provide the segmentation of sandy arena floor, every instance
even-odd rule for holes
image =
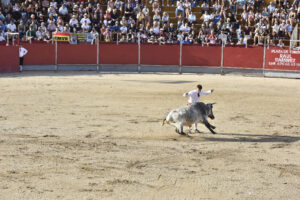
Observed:
[[[168,199],[172,200],[195,199],[299,199],[300,193],[300,80],[251,77],[232,75],[222,76],[218,75],[136,74],[104,74],[71,72],[65,73],[28,73],[0,76],[0,199],[7,200],[66,199],[70,200],[123,199]],[[217,102],[214,108],[215,120],[210,122],[217,127],[217,135],[212,135],[203,125],[199,125],[200,134],[190,134],[191,138],[178,135],[171,126],[160,126],[165,114],[173,108],[184,106],[187,100],[181,94],[195,88],[198,83],[203,84],[205,90],[215,88],[214,94],[201,98],[205,102]]]

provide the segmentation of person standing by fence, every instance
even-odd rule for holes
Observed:
[[[27,48],[26,50],[21,44],[19,47],[19,54],[20,60],[20,64],[19,68],[20,66],[19,71],[22,72],[23,71],[23,67],[24,57],[28,52]]]

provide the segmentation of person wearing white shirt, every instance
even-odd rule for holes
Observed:
[[[276,7],[273,3],[274,2],[270,2],[270,5],[267,7],[269,14],[273,13],[275,11]]]
[[[120,29],[121,33],[123,34],[127,34],[127,28],[124,23],[123,25]]]
[[[28,52],[27,48],[26,50],[22,45],[19,45],[19,50],[20,64],[20,69],[19,69],[21,73],[23,69],[23,64],[24,58],[23,58]]]
[[[15,32],[17,28],[15,24],[14,25],[13,21],[12,19],[8,25],[7,26],[7,30],[8,28],[11,32]]]
[[[68,14],[68,10],[66,6],[64,5],[66,4],[62,4],[62,5],[59,9],[59,13],[64,16]]]
[[[195,13],[194,15],[191,11],[188,16],[188,20],[191,24],[192,23],[196,22],[196,18]]]
[[[84,19],[83,17],[80,21],[81,24],[84,24],[84,22],[87,22],[88,26],[91,22],[90,20],[87,16],[87,14],[84,14]]]
[[[69,22],[69,25],[72,27],[74,27],[74,25],[78,25],[78,20],[77,20],[75,15],[73,15]]]
[[[87,21],[84,21],[84,22],[81,27],[82,28],[84,32],[88,32],[90,30],[90,26],[88,25]]]
[[[177,6],[175,11],[176,17],[178,16],[178,12],[181,12],[183,17],[184,17],[184,5],[182,0],[178,1],[177,2]]]
[[[202,85],[198,84],[196,90],[193,90],[183,94],[184,97],[189,97],[189,99],[187,105],[192,105],[190,104],[194,103],[198,102],[201,96],[207,95],[211,94],[214,90],[212,89],[208,91],[202,91]],[[199,132],[199,130],[197,128],[197,123],[195,123],[195,132]]]

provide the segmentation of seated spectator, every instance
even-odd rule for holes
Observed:
[[[116,21],[120,20],[119,19],[119,15],[117,11],[117,9],[113,9],[111,16],[111,25],[114,25]]]
[[[42,39],[43,41],[43,33],[40,27],[39,27],[37,31],[36,32],[35,40],[41,41]]]
[[[13,20],[12,19],[8,25],[7,23],[6,29],[13,33],[16,32],[17,28]]]
[[[26,33],[26,39],[27,41],[31,41],[36,37],[36,33],[35,32],[32,28],[33,27],[29,27],[29,29]]]
[[[130,4],[127,4],[127,7],[125,9],[124,15],[126,18],[127,20],[130,16],[131,18],[133,14],[133,9]]]
[[[190,2],[188,1],[190,0],[185,0],[183,3],[183,5],[185,16],[188,16],[188,13],[191,11],[192,7]]]
[[[78,25],[79,23],[76,17],[76,15],[72,15],[72,17],[69,22],[69,25],[72,27],[74,27],[74,25]]]
[[[154,2],[152,4],[152,12],[156,13],[155,12],[157,11],[160,12],[160,3],[159,5],[158,0],[154,0]]]
[[[123,11],[124,2],[120,1],[121,0],[116,0],[114,5],[115,9],[116,9],[122,13]]]
[[[0,32],[0,42],[5,41],[6,40],[4,34],[4,32]]]
[[[169,16],[167,12],[163,12],[162,21],[164,24],[169,24],[170,20],[169,21]]]
[[[88,21],[84,21],[84,22],[81,26],[81,27],[83,31],[84,32],[88,32],[90,29],[90,25],[86,22]]]
[[[91,23],[90,19],[89,19],[87,14],[85,12],[84,16],[80,21],[81,24],[84,24],[85,21],[87,25],[91,24]]]
[[[175,12],[177,18],[179,12],[182,14],[180,15],[184,17],[184,5],[182,0],[178,0],[180,1],[177,1],[177,6]]]
[[[50,15],[57,16],[57,14],[55,8],[54,9],[53,4],[50,4],[50,7],[48,9],[48,13],[49,17]]]
[[[285,46],[282,39],[280,39],[277,45],[279,47],[284,47]]]
[[[160,24],[161,18],[161,16],[160,16],[158,11],[155,11],[155,14],[153,16],[153,22],[156,22]]]
[[[214,32],[214,30],[211,30],[210,34],[208,36],[209,44],[216,44],[218,37],[217,36]]]
[[[145,24],[145,16],[143,12],[141,10],[137,15],[137,23],[140,24]]]
[[[54,22],[52,21],[50,21],[47,28],[49,32],[52,32],[56,30],[56,26]]]
[[[204,0],[201,6],[202,14],[206,12],[208,13],[209,9],[209,4],[205,1]]]
[[[127,28],[125,24],[123,24],[120,29],[121,33],[121,34],[125,34],[126,36],[127,32]]]
[[[205,11],[203,15],[201,16],[201,20],[202,18],[204,22],[207,22],[211,20],[211,15],[207,12],[209,11]]]
[[[180,31],[184,34],[188,34],[190,30],[190,26],[189,28],[188,23],[185,23],[184,25],[183,23],[179,29],[179,31]]]
[[[189,23],[194,24],[192,23],[196,23],[196,16],[195,15],[192,11],[188,13],[188,19]]]
[[[110,10],[106,10],[106,13],[104,14],[104,18],[103,22],[106,27],[108,24],[111,24],[111,15],[109,11]]]

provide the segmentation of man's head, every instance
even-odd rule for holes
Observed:
[[[202,86],[203,85],[199,84],[197,86],[197,91],[198,93],[201,92],[202,88]]]

